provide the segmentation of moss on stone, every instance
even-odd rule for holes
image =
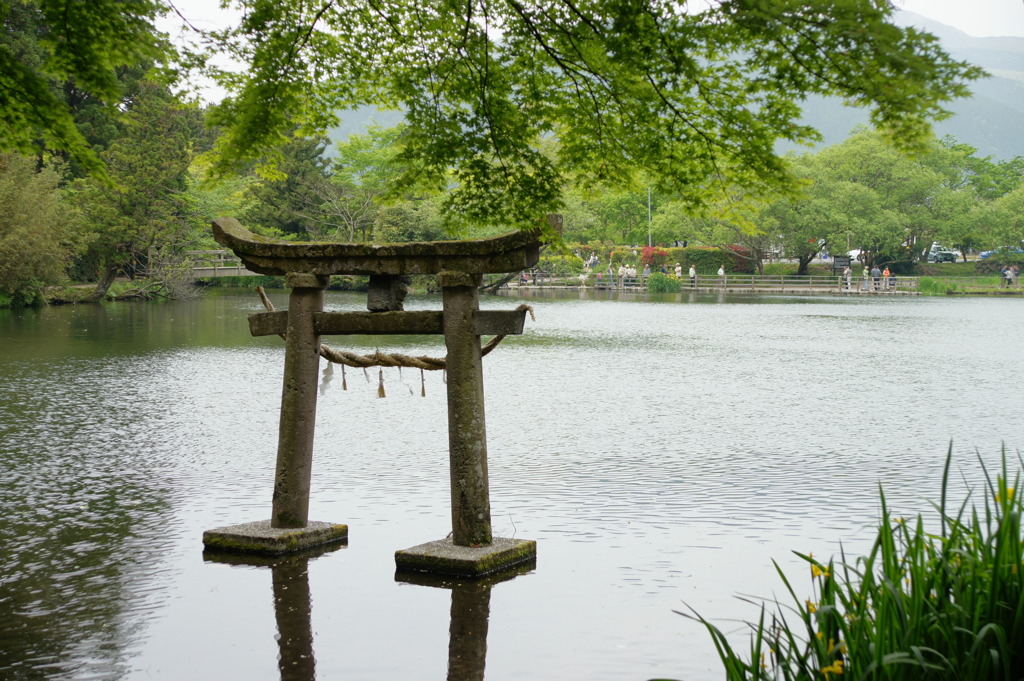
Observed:
[[[250,232],[233,218],[219,218],[213,222],[214,237],[221,245],[234,251],[250,271],[271,275],[298,272],[325,275],[347,274],[360,275],[392,275],[433,274],[446,269],[477,273],[514,271],[537,263],[541,238],[540,232],[515,232],[497,237],[456,241],[417,242],[391,244],[315,242],[291,242],[259,236]]]
[[[485,576],[536,559],[536,542],[532,540],[519,540],[495,538],[489,546],[473,547],[455,546],[450,539],[431,542],[395,552],[396,565],[399,570],[415,571],[435,574],[474,577]]]
[[[204,546],[207,550],[262,555],[278,555],[300,551],[325,544],[346,542],[348,534],[348,525],[317,522],[308,523],[305,528],[290,528],[286,529],[272,528],[269,520],[217,528],[203,533]]]

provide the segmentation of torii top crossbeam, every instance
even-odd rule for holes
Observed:
[[[434,274],[451,271],[475,274],[513,272],[535,265],[539,256],[540,238],[539,231],[517,232],[485,239],[389,244],[362,244],[323,242],[291,242],[255,235],[233,218],[219,218],[213,222],[213,233],[219,243],[235,252],[249,270],[262,274],[281,276],[292,272],[318,275],[391,275]]]

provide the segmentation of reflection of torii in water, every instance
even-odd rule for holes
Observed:
[[[312,681],[316,680],[314,636],[312,625],[312,598],[308,573],[309,562],[339,546],[327,546],[283,556],[243,556],[205,552],[204,558],[207,562],[252,567],[265,567],[271,570],[274,610],[277,627],[278,663],[281,681]],[[495,585],[533,568],[532,561],[501,572],[476,579],[462,579],[415,573],[397,572],[396,581],[417,585],[448,589],[452,591],[450,617],[447,681],[483,681],[486,662],[487,636],[490,617],[490,593]]]
[[[507,570],[481,578],[469,580],[461,580],[417,573],[396,573],[396,581],[423,586],[449,589],[452,593],[451,600],[447,681],[483,681],[486,661],[488,627],[490,618],[490,597],[492,588],[501,582],[509,580],[533,567],[533,563],[529,562]]]
[[[341,546],[337,544],[293,554],[278,556],[244,556],[211,552],[204,552],[204,560],[213,563],[270,569],[279,654],[278,663],[281,681],[314,681],[316,677],[315,671],[314,640],[311,617],[312,603],[308,572],[309,561]]]
[[[382,245],[286,242],[253,235],[232,218],[214,220],[214,234],[219,243],[233,250],[249,270],[263,274],[284,275],[290,291],[288,311],[251,315],[250,328],[254,335],[285,334],[286,349],[272,520],[220,528],[203,533],[207,548],[263,553],[282,553],[347,537],[347,526],[308,521],[308,512],[321,334],[441,334],[445,335],[452,520],[452,536],[395,553],[399,569],[477,576],[534,559],[536,551],[535,541],[494,538],[491,531],[480,335],[521,333],[525,311],[479,311],[479,288],[484,273],[517,271],[536,264],[540,245],[538,233],[520,232],[490,239]],[[368,312],[323,312],[323,299],[330,274],[370,275]],[[442,291],[443,311],[405,312],[402,307],[408,275],[434,274]],[[560,220],[551,215],[553,227]]]

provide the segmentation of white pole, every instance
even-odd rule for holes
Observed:
[[[651,247],[652,246],[651,227],[651,189],[652,188],[648,187],[648,246]]]

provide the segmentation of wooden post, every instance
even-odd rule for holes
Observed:
[[[479,307],[478,288],[482,282],[482,275],[457,272],[440,272],[436,278],[442,289],[444,334],[447,351],[447,389],[453,543],[458,546],[486,546],[492,543],[489,497],[484,399],[480,341],[474,326],[474,314]]]
[[[278,452],[271,524],[272,528],[302,528],[307,525],[317,396],[320,338],[314,331],[314,314],[323,310],[324,292],[328,277],[295,273],[287,275],[287,284],[290,288],[284,375],[280,416]]]

